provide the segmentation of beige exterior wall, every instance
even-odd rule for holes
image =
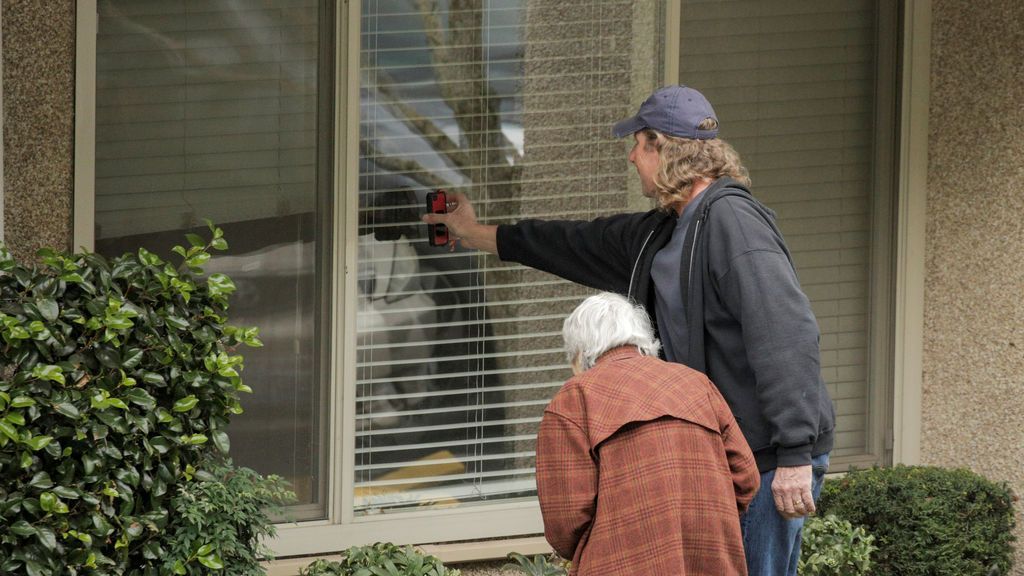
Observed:
[[[922,426],[922,464],[967,467],[992,479],[1009,482],[1018,495],[1024,495],[1024,262],[1024,107],[1024,86],[1020,72],[1024,67],[1024,38],[1020,27],[1024,19],[1024,4],[1017,0],[983,0],[967,3],[954,0],[935,0],[933,8],[926,249]],[[1014,574],[1024,575],[1024,530],[1018,513],[1018,554]]]
[[[12,252],[20,259],[30,258],[40,247],[70,248],[73,180],[75,3],[70,0],[4,0],[2,5],[3,63],[3,153],[5,239]]]

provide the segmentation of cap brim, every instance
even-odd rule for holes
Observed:
[[[612,129],[613,137],[620,138],[631,135],[647,127],[645,125],[637,116],[635,116],[621,121],[615,124]]]

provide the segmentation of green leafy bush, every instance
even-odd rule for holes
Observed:
[[[299,572],[303,576],[460,576],[460,570],[446,568],[437,557],[420,553],[410,546],[400,547],[390,543],[376,543],[372,545],[351,547],[342,554],[342,560],[337,562],[324,560],[315,561]]]
[[[865,528],[873,536],[878,549],[873,558],[873,571],[880,574],[898,574],[902,576],[986,576],[994,572],[1008,575],[1012,560],[1012,530],[1014,526],[1013,495],[1006,485],[992,482],[968,470],[920,466],[898,466],[855,471],[825,484],[818,507],[821,514],[833,514]]]
[[[515,552],[511,552],[507,557],[513,561],[504,565],[505,568],[517,570],[530,576],[564,576],[567,572],[565,562],[553,555],[549,558],[542,555],[536,555],[531,558]]]
[[[860,576],[868,574],[871,566],[871,553],[877,549],[873,545],[874,537],[868,534],[862,526],[854,527],[850,522],[829,514],[825,516],[813,516],[807,519],[803,528],[803,540],[797,573],[801,576]]]
[[[69,255],[40,250],[41,265],[21,265],[0,245],[0,573],[37,575],[94,573],[161,574],[175,541],[167,535],[181,521],[168,515],[181,483],[193,474],[211,451],[228,452],[227,426],[230,416],[241,412],[239,393],[251,391],[240,380],[242,357],[233,353],[238,345],[259,345],[256,330],[227,326],[225,314],[234,285],[224,274],[200,275],[211,250],[227,248],[220,230],[211,225],[211,240],[188,234],[190,248],[174,247],[181,262],[172,265],[144,249],[110,260],[93,253]],[[217,551],[209,548],[202,556],[217,561]]]
[[[171,521],[159,545],[168,552],[162,570],[177,574],[205,574],[223,567],[232,576],[249,576],[266,574],[259,562],[271,554],[260,542],[260,538],[276,535],[269,514],[280,513],[282,504],[294,500],[294,494],[287,488],[283,479],[276,476],[263,477],[251,469],[233,466],[229,460],[212,458],[192,478],[177,484],[169,507]]]

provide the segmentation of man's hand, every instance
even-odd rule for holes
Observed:
[[[496,236],[497,227],[477,223],[475,212],[468,198],[463,193],[450,193],[448,196],[449,206],[455,205],[447,214],[433,214],[429,213],[422,216],[422,221],[428,224],[443,224],[448,227],[450,241],[449,246],[451,250],[455,249],[457,243],[461,243],[463,247],[481,250],[495,254],[497,253]]]
[[[794,519],[813,514],[815,509],[812,493],[812,465],[791,467],[778,467],[771,485],[772,493],[777,510],[785,519]]]

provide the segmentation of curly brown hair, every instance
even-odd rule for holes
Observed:
[[[666,135],[651,129],[646,129],[642,131],[648,147],[652,145],[658,150],[660,159],[658,171],[654,177],[657,201],[663,209],[679,211],[690,201],[694,183],[701,178],[715,179],[727,176],[747,186],[750,186],[750,179],[746,168],[742,165],[739,155],[733,147],[723,140],[717,138],[702,140],[674,137]],[[701,130],[710,130],[717,127],[717,122],[710,118],[698,125]]]

